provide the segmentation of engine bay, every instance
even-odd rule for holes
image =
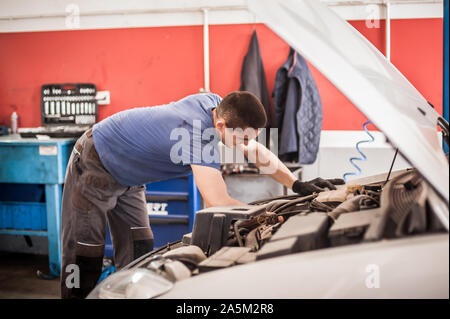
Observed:
[[[185,235],[181,241],[166,245],[142,257],[126,267],[145,267],[163,276],[173,282],[207,272],[285,255],[333,247],[385,240],[427,233],[446,231],[440,221],[432,211],[428,201],[429,185],[413,170],[408,170],[392,178],[388,183],[384,181],[365,184],[355,184],[338,186],[336,190],[326,191],[307,196],[291,195],[260,200],[244,206],[216,207],[207,208],[197,212],[192,233]]]

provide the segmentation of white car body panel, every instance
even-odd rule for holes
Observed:
[[[449,234],[435,234],[384,241],[329,248],[268,259],[247,264],[209,272],[177,282],[171,290],[159,298],[204,299],[244,299],[248,298],[263,299],[336,298],[449,298]]]

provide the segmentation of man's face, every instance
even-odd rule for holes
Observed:
[[[229,147],[235,147],[241,144],[247,146],[249,141],[255,139],[258,134],[258,130],[250,127],[244,129],[240,128],[233,129],[227,127],[225,123],[219,120],[216,126],[216,128],[219,132],[221,136],[221,139],[224,144]]]

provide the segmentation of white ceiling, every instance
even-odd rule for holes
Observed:
[[[203,21],[203,8],[208,8],[209,24],[230,24],[259,22],[253,15],[246,10],[247,0],[151,0],[129,0],[125,1],[111,0],[41,0],[37,1],[29,0],[1,0],[0,5],[0,32],[13,32],[36,31],[82,29],[92,29],[138,27],[190,25],[201,25]],[[378,18],[383,19],[385,14],[384,0],[319,0],[328,4],[338,15],[347,20],[361,20]],[[391,6],[391,18],[396,19],[425,18],[433,18],[442,17],[442,0],[390,0]]]

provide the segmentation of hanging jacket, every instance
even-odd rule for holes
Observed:
[[[239,90],[242,91],[248,91],[254,94],[259,98],[265,109],[268,122],[266,127],[271,127],[272,112],[270,110],[270,101],[266,81],[266,77],[260,52],[258,39],[257,36],[256,31],[253,31],[247,54],[245,56],[242,64],[241,75],[241,84]]]
[[[291,48],[289,54],[287,61],[277,70],[273,94],[274,102],[274,121],[273,126],[278,128],[279,144],[279,156],[281,160],[297,162],[301,164],[312,164],[316,159],[319,147],[321,128],[322,130],[322,105],[320,96],[317,87],[307,64],[303,57]]]

